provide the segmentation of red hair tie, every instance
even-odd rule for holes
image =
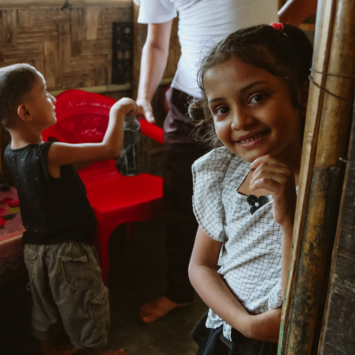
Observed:
[[[283,31],[284,27],[285,26],[281,23],[271,23],[270,26],[271,26],[277,30],[282,31]]]

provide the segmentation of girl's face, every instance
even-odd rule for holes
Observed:
[[[283,80],[260,68],[249,65],[233,58],[206,71],[203,82],[210,110],[213,116],[215,128],[218,137],[227,148],[248,162],[252,162],[257,158],[264,155],[271,155],[290,165],[290,158],[300,160],[301,152],[301,138],[299,112],[292,104],[288,87]]]

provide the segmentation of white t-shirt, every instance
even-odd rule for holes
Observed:
[[[193,96],[200,97],[200,91],[197,84],[197,73],[200,61],[211,47],[229,34],[241,28],[264,23],[278,22],[277,9],[278,11],[278,0],[141,0],[138,23],[163,23],[175,18],[179,12],[179,25],[178,34],[181,47],[181,55],[172,86]]]

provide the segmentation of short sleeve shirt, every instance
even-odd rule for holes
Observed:
[[[273,201],[271,195],[261,198],[250,196],[241,195],[238,190],[250,171],[250,164],[231,152],[226,147],[220,147],[210,152],[196,161],[192,166],[194,185],[193,206],[196,219],[204,231],[213,239],[222,243],[222,246],[218,263],[220,267],[218,272],[229,286],[240,302],[251,314],[259,314],[282,306],[281,283],[281,243],[282,233],[281,228],[273,217]],[[231,341],[231,326],[225,322],[210,309],[206,324],[207,328],[216,328],[223,326],[223,335]]]
[[[171,20],[179,14],[179,25],[178,34],[181,47],[181,55],[172,86],[192,96],[199,97],[201,96],[197,83],[197,72],[199,67],[199,63],[210,48],[231,33],[241,28],[265,23],[278,22],[277,9],[278,11],[278,2],[275,0],[225,0],[221,1],[211,0],[141,0],[138,23],[163,23]]]

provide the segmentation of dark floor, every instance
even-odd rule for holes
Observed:
[[[109,286],[111,298],[111,326],[109,338],[108,349],[113,350],[123,347],[131,355],[192,355],[196,353],[196,345],[190,338],[190,332],[196,322],[207,309],[197,295],[193,304],[189,306],[175,310],[163,318],[151,324],[144,324],[137,316],[140,307],[145,301],[153,299],[163,294],[165,286],[165,278],[167,266],[167,260],[164,250],[165,222],[164,217],[143,222],[135,223],[135,235],[133,241],[127,245],[123,240],[121,230],[116,231],[110,241],[110,253],[111,265],[109,279]],[[22,277],[0,286],[0,355],[39,355],[38,346],[29,332],[31,307],[29,294],[25,289],[26,277]]]

